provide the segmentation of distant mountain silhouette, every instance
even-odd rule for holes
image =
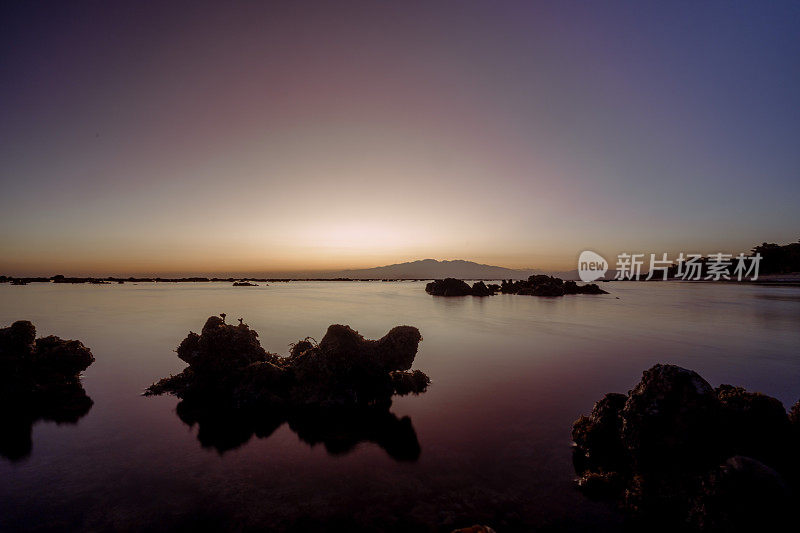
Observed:
[[[360,278],[403,279],[437,279],[451,277],[463,279],[527,279],[530,275],[544,273],[540,270],[521,270],[476,263],[471,261],[461,260],[440,261],[433,259],[426,259],[416,261],[363,269],[346,270],[335,272],[335,277]]]
[[[451,277],[461,279],[478,279],[501,280],[505,279],[522,280],[532,275],[545,274],[568,280],[579,281],[578,269],[565,271],[551,271],[539,269],[514,269],[491,265],[482,264],[465,260],[445,260],[425,259],[415,261],[363,269],[353,269],[331,272],[317,273],[319,277],[334,278],[369,279],[440,279]],[[613,279],[616,271],[611,270],[606,274],[605,279]]]

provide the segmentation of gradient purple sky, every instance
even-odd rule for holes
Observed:
[[[800,237],[800,2],[190,2],[4,2],[0,14],[0,274],[80,274],[271,272],[373,266],[423,258],[466,259],[512,267],[571,269],[583,248],[615,256],[617,252],[746,251],[761,241],[792,242]]]

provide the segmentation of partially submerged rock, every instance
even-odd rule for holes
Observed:
[[[786,480],[796,480],[797,462],[792,455],[798,444],[797,418],[790,419],[780,402],[765,395],[726,385],[714,389],[696,372],[672,365],[656,365],[644,373],[641,382],[626,395],[610,393],[597,403],[589,416],[582,416],[573,424],[574,464],[579,477],[578,486],[589,496],[616,499],[632,516],[652,526],[703,531],[747,531],[756,523],[766,524],[773,517],[785,511],[790,492]]]
[[[50,420],[59,423],[74,423],[89,411],[93,403],[80,384],[80,373],[94,361],[91,351],[79,341],[62,339],[52,336],[36,339],[36,329],[30,321],[17,321],[9,327],[0,329],[0,415],[5,423],[0,439],[0,454],[12,460],[21,459],[29,455],[32,448],[31,435],[32,425],[39,419]]]
[[[493,284],[488,285],[481,281],[475,282],[471,287],[464,281],[454,278],[447,278],[433,281],[427,284],[425,289],[427,293],[436,296],[490,296],[500,292],[507,294],[514,294],[553,297],[576,294],[609,294],[594,284],[579,285],[573,281],[565,281],[560,278],[543,275],[533,275],[526,280],[516,281],[504,280],[501,285]]]
[[[410,424],[397,419],[388,411],[393,395],[418,394],[426,390],[430,380],[422,371],[411,369],[421,337],[417,328],[398,325],[379,340],[368,340],[346,325],[332,325],[318,344],[309,337],[294,344],[287,358],[264,351],[258,340],[258,334],[246,324],[227,325],[221,317],[209,317],[200,334],[190,332],[177,349],[178,356],[190,365],[180,374],[163,379],[147,389],[146,394],[172,393],[183,400],[179,406],[179,416],[189,424],[200,423],[202,433],[197,437],[222,451],[230,446],[211,429],[217,425],[216,421],[239,421],[232,433],[239,444],[254,434],[267,436],[284,421],[291,426],[309,428],[308,434],[315,434],[311,420],[339,420],[350,434],[348,442],[373,440],[388,450],[387,435],[404,434],[406,442],[417,441]],[[323,436],[312,440],[325,442],[327,447],[330,439]],[[362,428],[357,421],[372,421]],[[205,440],[208,434],[216,436]]]
[[[427,293],[436,296],[463,296],[472,295],[472,288],[465,282],[461,280],[453,278],[447,278],[439,280],[435,280],[427,284],[425,289]]]
[[[577,294],[609,294],[595,284],[578,285],[575,281],[565,281],[560,278],[544,275],[532,275],[527,280],[519,281],[506,280],[502,282],[500,289],[502,293],[509,294],[515,294],[554,297]]]

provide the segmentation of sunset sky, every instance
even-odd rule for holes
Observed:
[[[800,238],[800,2],[464,2],[11,2],[0,7],[0,275],[269,272],[366,267],[425,258],[464,259],[517,268],[573,269],[579,252],[741,252],[763,241],[792,242]]]

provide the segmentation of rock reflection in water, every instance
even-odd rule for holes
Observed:
[[[253,437],[268,438],[283,424],[287,423],[303,442],[311,446],[322,444],[330,455],[343,455],[352,451],[361,442],[371,442],[377,444],[397,461],[415,461],[422,451],[409,416],[400,418],[389,411],[389,406],[330,407],[307,407],[289,411],[263,410],[223,409],[201,403],[184,400],[178,403],[176,410],[180,419],[189,426],[198,425],[197,438],[203,447],[212,448],[221,454],[244,445]]]

